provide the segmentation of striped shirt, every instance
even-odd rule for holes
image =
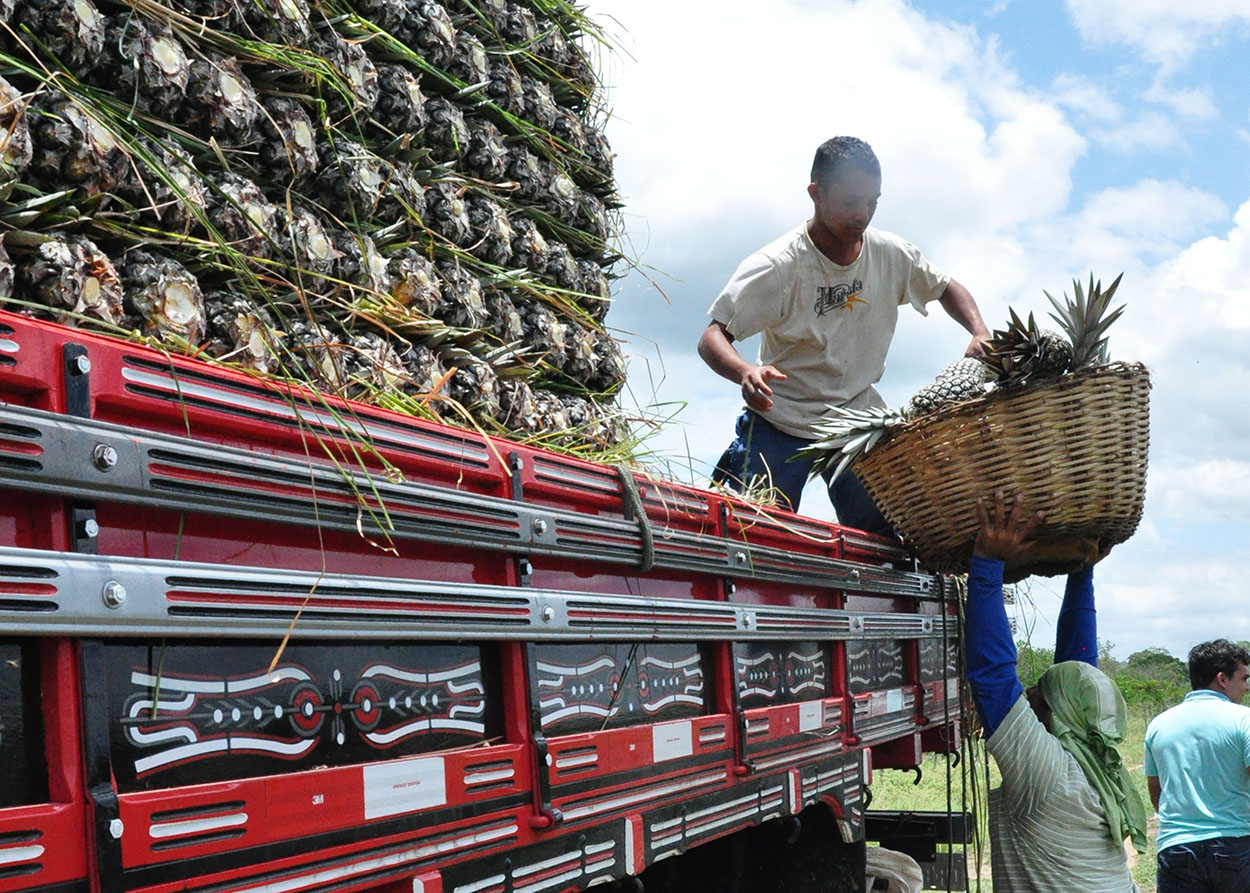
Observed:
[[[1135,893],[1139,890],[1130,877],[1124,847],[1113,843],[1100,799],[1075,760],[1037,719],[1025,697],[1020,696],[988,741],[988,748],[998,764],[1003,782],[989,797],[989,822],[992,856],[993,890],[997,893]]]

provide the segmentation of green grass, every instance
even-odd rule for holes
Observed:
[[[891,810],[944,811],[949,807],[954,812],[965,810],[977,815],[979,841],[967,846],[969,889],[983,893],[992,893],[988,836],[986,791],[999,785],[1000,779],[992,758],[988,760],[983,743],[977,740],[967,742],[959,765],[950,770],[948,757],[941,754],[926,754],[921,767],[922,775],[920,785],[913,784],[915,777],[910,771],[878,770],[873,773],[871,809]],[[1131,876],[1143,893],[1155,892],[1157,820],[1149,803],[1143,767],[1143,747],[1146,725],[1160,709],[1130,705],[1128,732],[1119,750],[1146,807],[1148,822],[1148,848],[1145,854],[1130,853]],[[986,783],[987,770],[989,778],[988,789]]]

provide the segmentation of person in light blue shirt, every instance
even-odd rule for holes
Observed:
[[[1157,890],[1161,893],[1243,893],[1250,890],[1250,709],[1240,704],[1250,685],[1250,651],[1220,638],[1194,646],[1187,657],[1192,690],[1180,704],[1155,717],[1148,726],[1145,742],[1145,771],[1150,796],[1159,816]]]

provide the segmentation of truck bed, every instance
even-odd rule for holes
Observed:
[[[0,890],[303,891],[383,889],[470,893],[577,890],[635,874],[690,847],[822,803],[835,815],[844,842],[862,841],[865,792],[873,768],[916,766],[923,751],[956,749],[960,732],[955,602],[943,578],[917,570],[898,543],[623,469],[594,464],[278,384],[137,346],[0,312],[0,752],[10,767],[0,785]]]

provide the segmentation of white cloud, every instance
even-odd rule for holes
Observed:
[[[1190,0],[1181,4],[1174,0],[1068,0],[1067,5],[1083,37],[1091,43],[1121,42],[1140,49],[1152,61],[1170,70],[1187,61],[1202,44],[1220,39],[1238,28],[1244,29],[1250,22],[1250,12],[1243,0]]]
[[[1218,119],[1219,111],[1209,89],[1168,87],[1164,82],[1157,80],[1137,98],[1163,110],[1134,107],[1131,112],[1103,86],[1079,75],[1064,73],[1054,79],[1049,95],[1056,105],[1068,111],[1088,132],[1088,139],[1096,144],[1110,148],[1126,156],[1141,150],[1157,152],[1187,145],[1187,141],[1180,123]]]
[[[1185,554],[1183,549],[1174,549],[1170,554],[1133,548],[1135,540],[1116,549],[1096,572],[1096,593],[1099,609],[1099,627],[1104,637],[1118,643],[1117,654],[1122,658],[1139,649],[1158,645],[1183,658],[1193,644],[1219,637],[1237,639],[1250,637],[1244,564],[1250,556],[1240,549],[1216,556]]]
[[[608,317],[665,345],[664,380],[654,389],[657,400],[688,403],[677,424],[664,427],[651,445],[680,459],[679,477],[698,482],[728,442],[740,404],[737,388],[708,371],[693,353],[705,309],[740,258],[809,214],[805,183],[814,146],[835,132],[855,133],[871,140],[883,160],[886,193],[876,222],[905,235],[974,291],[990,326],[1002,324],[1008,304],[1047,318],[1043,288],[1056,295],[1093,271],[1106,282],[1123,270],[1126,313],[1110,334],[1113,358],[1148,362],[1152,369],[1152,456],[1146,510],[1139,532],[1099,567],[1100,622],[1104,635],[1127,652],[1159,644],[1181,655],[1194,642],[1228,632],[1250,599],[1245,567],[1250,526],[1250,415],[1240,409],[1250,378],[1250,196],[1233,196],[1236,213],[1230,220],[1229,203],[1184,181],[1179,169],[1134,167],[1136,149],[1185,147],[1187,161],[1212,158],[1202,140],[1215,128],[1210,81],[1175,90],[1149,70],[1147,47],[1122,82],[1155,83],[1148,93],[1124,98],[1079,72],[1034,89],[1003,63],[997,45],[967,28],[934,22],[895,0],[757,4],[740,0],[662,5],[652,0],[602,2],[631,30],[637,64],[618,60],[614,98],[619,116],[610,127],[634,241],[648,246],[646,260],[681,277],[662,281],[672,304],[635,290]],[[895,406],[964,349],[963,331],[938,311],[926,319],[903,313],[881,390]],[[1139,15],[1158,24],[1171,3],[1072,2],[1091,15]],[[1199,2],[1175,15],[1231,24],[1245,7]],[[1042,639],[1052,634],[1058,582],[1039,585]],[[1087,186],[1074,196],[1072,183],[1114,165],[1116,187]],[[652,389],[636,359],[630,383],[643,403]],[[803,511],[828,519],[827,499],[809,490]],[[1218,147],[1215,163],[1245,166]],[[640,338],[634,352],[654,351]]]
[[[1231,230],[1223,237],[1212,235],[1198,240],[1161,267],[1157,281],[1158,292],[1167,298],[1175,311],[1174,318],[1201,317],[1210,320],[1209,325],[1216,331],[1229,327],[1250,331],[1250,201],[1246,201],[1236,212]]]
[[[1218,117],[1219,111],[1215,103],[1210,89],[1187,88],[1170,88],[1161,82],[1157,82],[1142,96],[1146,100],[1169,108],[1176,114],[1182,118],[1193,120],[1209,120]]]
[[[1184,139],[1180,130],[1172,119],[1163,113],[1147,111],[1130,120],[1119,123],[1110,128],[1098,129],[1090,134],[1090,139],[1126,155],[1140,149],[1159,151],[1184,145]]]
[[[1182,250],[1194,235],[1209,231],[1210,226],[1226,218],[1227,210],[1218,199],[1200,190],[1172,182],[1143,180],[1128,188],[1107,189],[1093,196],[1073,219],[1070,235],[1080,242],[1088,245],[1109,242],[1131,245],[1133,253],[1144,260]]]
[[[1065,73],[1058,76],[1052,84],[1051,95],[1054,101],[1061,106],[1093,122],[1104,126],[1121,122],[1124,116],[1124,110],[1105,88],[1085,78],[1069,73]]]
[[[1245,549],[1231,549],[1219,555],[1189,552],[1177,542],[1169,544],[1157,542],[1149,530],[1143,530],[1128,542],[1119,546],[1095,569],[1095,591],[1100,639],[1114,644],[1114,654],[1121,660],[1146,647],[1162,647],[1183,659],[1191,645],[1218,637],[1250,638],[1250,610],[1246,603],[1250,590],[1244,579],[1244,563],[1250,556]],[[1017,620],[1020,631],[1031,630],[1030,640],[1038,647],[1049,647],[1054,643],[1056,617],[1063,597],[1064,578],[1031,578],[1027,597],[1017,600]]]
[[[1150,492],[1154,513],[1160,517],[1169,517],[1177,522],[1202,523],[1243,522],[1250,518],[1250,461],[1234,458],[1199,459],[1182,467],[1154,466],[1151,471],[1153,481]],[[1243,370],[1244,383],[1250,386],[1250,370]]]
[[[620,179],[632,212],[651,219],[656,263],[663,260],[673,239],[694,237],[709,221],[748,220],[777,234],[810,211],[805,191],[812,154],[818,143],[839,132],[860,135],[876,146],[884,166],[884,193],[878,221],[928,246],[946,231],[990,228],[1042,217],[1064,207],[1070,188],[1069,169],[1085,145],[1055,105],[1023,87],[973,30],[931,22],[897,0],[867,0],[824,4],[774,3],[765,10],[752,0],[730,0],[717,4],[614,0],[595,6],[620,21],[626,46],[638,64],[622,64],[610,98],[620,114],[610,128]],[[669,241],[656,247],[660,215]]]

